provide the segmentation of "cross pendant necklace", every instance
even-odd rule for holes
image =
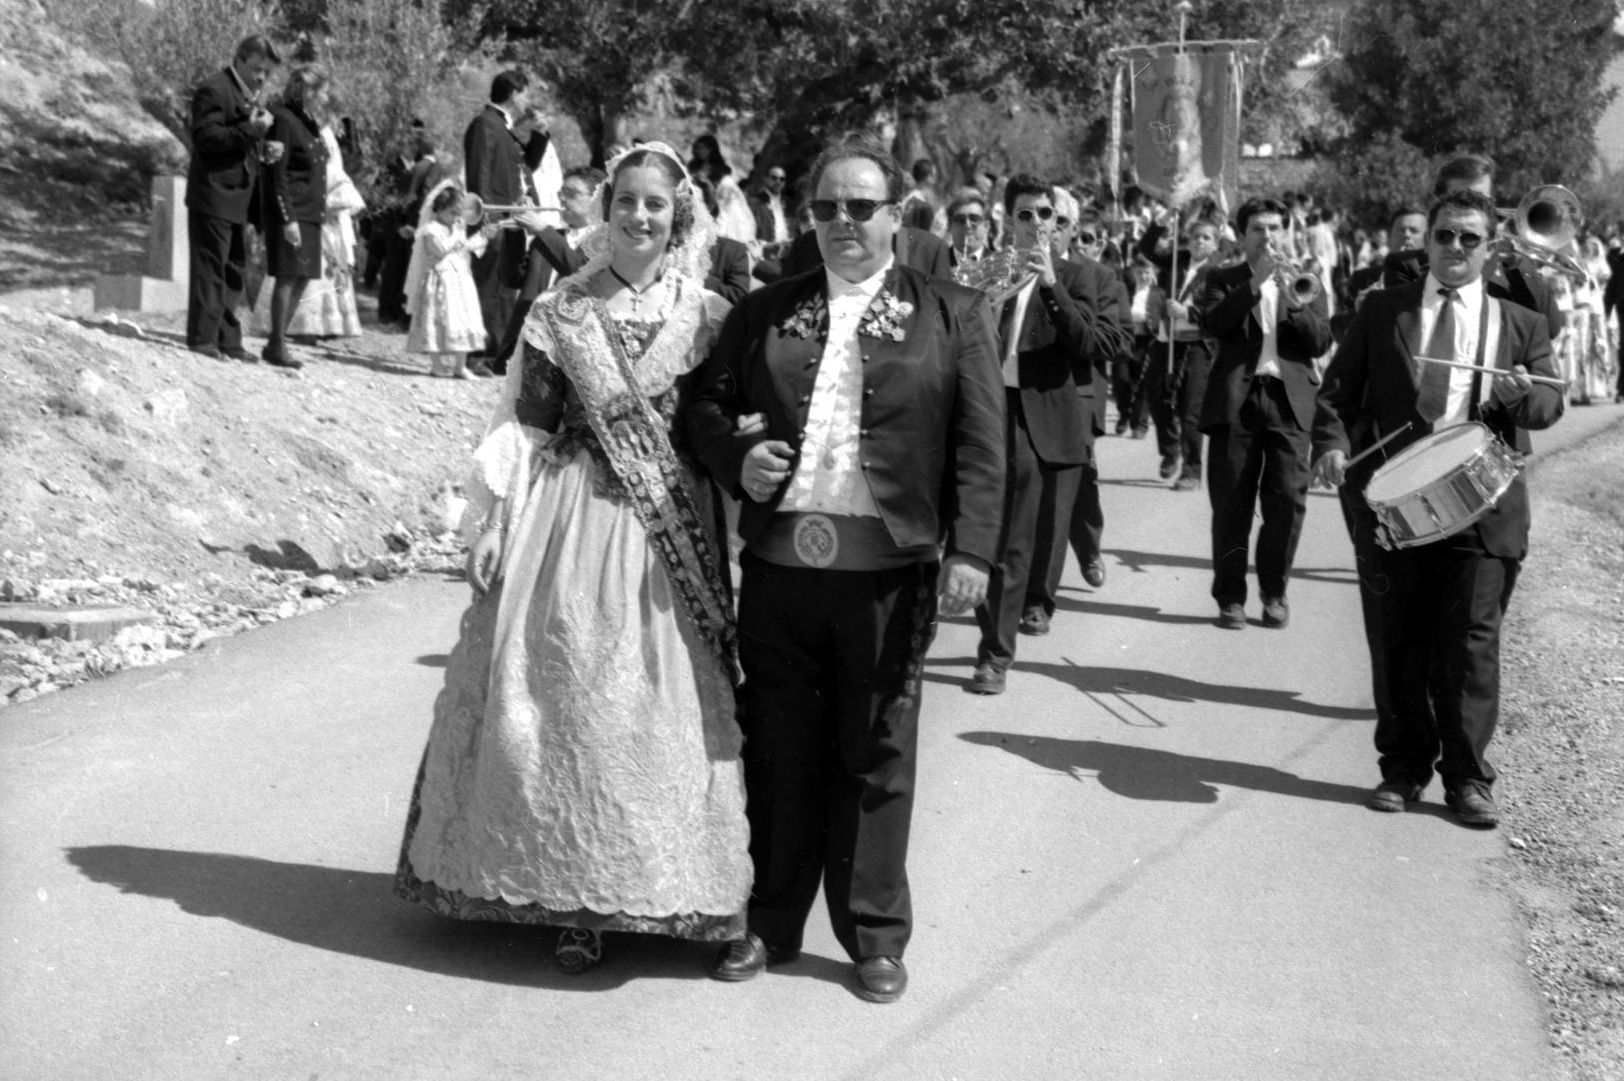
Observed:
[[[643,298],[661,281],[658,276],[646,286],[640,289],[611,266],[609,272],[631,295],[630,305],[634,314],[639,312]]]

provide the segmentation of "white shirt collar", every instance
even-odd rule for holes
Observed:
[[[1459,287],[1450,287],[1443,285],[1429,269],[1426,276],[1423,300],[1428,303],[1441,304],[1442,300],[1438,290],[1449,288],[1453,288],[1469,309],[1476,309],[1481,303],[1484,292],[1484,283],[1481,275],[1468,284]]]
[[[492,107],[501,114],[508,129],[512,129],[515,121],[512,113],[505,104],[492,103]]]
[[[830,299],[862,295],[871,300],[880,291],[886,275],[892,268],[894,261],[894,255],[887,259],[880,269],[872,276],[860,282],[853,283],[841,277],[826,266],[826,275],[828,294]]]

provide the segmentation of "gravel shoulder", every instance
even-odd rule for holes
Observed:
[[[1498,873],[1521,907],[1530,935],[1528,961],[1548,1003],[1550,1038],[1576,1081],[1617,1081],[1624,1076],[1624,425],[1613,424],[1585,441],[1532,465],[1535,536],[1509,611],[1502,644],[1503,714],[1496,748],[1510,850]]]

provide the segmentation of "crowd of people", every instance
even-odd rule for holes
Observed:
[[[1561,416],[1575,381],[1616,363],[1611,326],[1597,323],[1571,365],[1563,343],[1608,272],[1588,237],[1576,268],[1557,271],[1498,243],[1492,161],[1471,155],[1445,165],[1425,206],[1396,206],[1379,237],[1348,233],[1307,195],[1254,196],[1226,216],[1211,201],[1173,209],[1132,191],[1109,213],[1093,193],[1022,172],[942,194],[928,162],[905,174],[885,149],[858,137],[831,141],[801,177],[762,162],[760,188],[740,186],[713,136],[683,152],[658,141],[619,148],[605,165],[561,168],[555,222],[534,177],[549,138],[522,72],[508,71],[466,133],[461,177],[442,167],[425,138],[386,168],[399,198],[372,216],[380,316],[410,321],[409,345],[443,374],[499,373],[503,388],[469,480],[470,604],[449,662],[411,802],[395,890],[445,916],[558,927],[557,964],[576,973],[602,961],[605,932],[651,932],[719,944],[710,975],[739,982],[796,959],[820,885],[858,996],[889,1003],[905,993],[913,907],[906,867],[924,659],[939,616],[973,612],[981,634],[969,692],[1003,693],[1023,635],[1049,634],[1069,551],[1092,587],[1105,586],[1096,450],[1114,400],[1117,436],[1156,436],[1159,475],[1176,491],[1207,490],[1216,626],[1242,631],[1254,575],[1265,628],[1289,627],[1288,586],[1311,483],[1336,485],[1357,561],[1372,675],[1379,776],[1367,806],[1402,812],[1437,775],[1460,822],[1492,827],[1499,628],[1528,545],[1527,483],[1517,474],[1478,517],[1442,535],[1411,537],[1365,493],[1379,467],[1462,425],[1516,451]],[[334,178],[322,75],[296,68],[276,109],[256,104],[276,52],[250,37],[229,69],[199,88],[194,111],[192,349],[238,357],[244,226],[256,175],[263,186],[271,291],[268,363],[286,364],[289,323],[327,268]]]

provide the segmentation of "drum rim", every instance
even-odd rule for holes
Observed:
[[[1422,489],[1410,489],[1408,493],[1390,496],[1372,496],[1370,490],[1385,473],[1406,463],[1432,448],[1439,438],[1464,428],[1476,428],[1484,438],[1475,449],[1472,455],[1460,460],[1456,465],[1463,465],[1482,453],[1488,444],[1496,440],[1494,433],[1487,425],[1477,421],[1466,421],[1430,433],[1410,445],[1376,469],[1366,484],[1364,493],[1367,500],[1390,504],[1408,494],[1412,494]]]

